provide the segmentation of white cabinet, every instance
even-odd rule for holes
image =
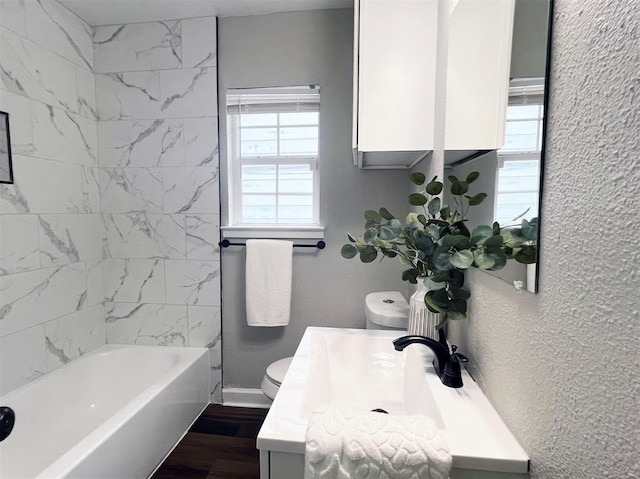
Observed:
[[[354,83],[354,115],[353,138],[354,161],[360,168],[410,168],[433,149],[435,95],[438,0],[355,0]]]
[[[434,148],[434,132],[443,126],[435,124],[436,101],[446,100],[445,113],[437,119],[445,122],[445,163],[452,163],[478,151],[499,149],[503,147],[511,54],[515,0],[355,0],[353,148],[355,164],[361,168],[411,168]],[[436,72],[441,76],[446,75],[446,81],[436,86]]]
[[[504,143],[512,42],[515,0],[456,0],[448,21],[448,43],[445,130],[445,161],[449,163],[459,160],[477,150],[493,150],[501,148]]]

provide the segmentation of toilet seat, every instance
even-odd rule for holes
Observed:
[[[264,394],[271,399],[274,399],[291,363],[293,357],[290,357],[281,359],[269,365],[263,378],[261,388]]]

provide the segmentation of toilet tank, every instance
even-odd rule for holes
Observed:
[[[366,329],[406,330],[407,328],[409,305],[403,295],[397,291],[386,291],[370,293],[365,297],[365,307]]]

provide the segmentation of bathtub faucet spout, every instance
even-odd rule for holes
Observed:
[[[440,334],[440,341],[436,341],[430,338],[416,335],[409,335],[398,338],[393,341],[394,347],[396,351],[403,351],[409,344],[419,343],[428,347],[433,351],[434,355],[433,365],[438,376],[444,385],[453,388],[459,388],[463,386],[461,375],[460,361],[456,352],[457,348],[454,344],[452,347],[452,353],[449,352],[449,348],[443,334]]]

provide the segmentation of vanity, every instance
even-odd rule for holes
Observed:
[[[401,335],[393,331],[309,327],[301,340],[290,367],[257,438],[257,447],[260,452],[261,479],[304,478],[304,454],[307,425],[311,414],[320,404],[327,403],[348,406],[366,411],[379,408],[398,415],[426,415],[435,421],[441,434],[449,445],[453,460],[451,479],[502,479],[527,477],[529,458],[467,371],[462,370],[463,388],[455,389],[444,386],[432,366],[433,354],[431,350],[419,344],[412,345],[403,351],[395,351],[392,341]]]

